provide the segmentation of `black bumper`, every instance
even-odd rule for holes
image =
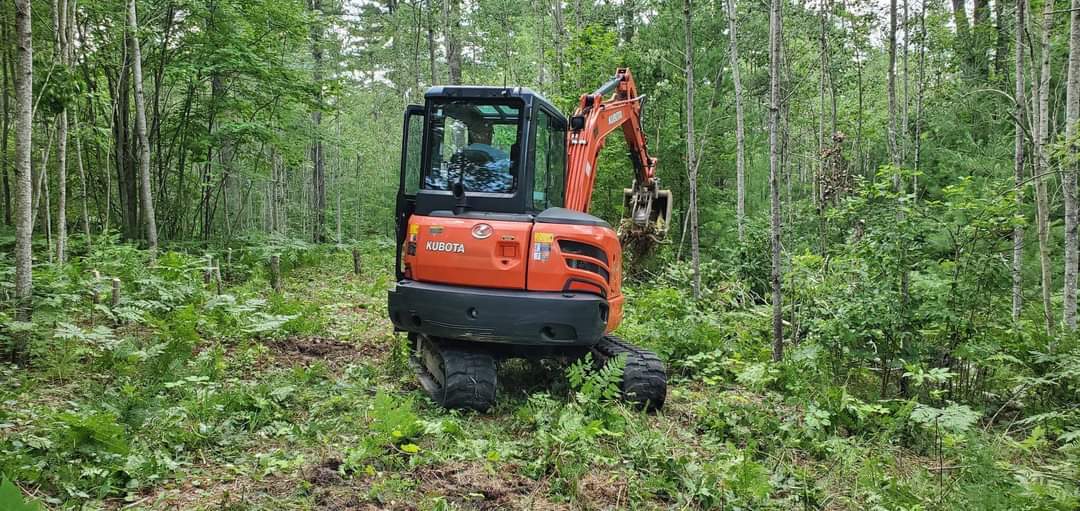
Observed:
[[[388,294],[389,315],[396,329],[441,338],[522,345],[573,346],[593,345],[605,332],[609,304],[601,297],[586,293],[542,292],[475,288],[401,280]]]

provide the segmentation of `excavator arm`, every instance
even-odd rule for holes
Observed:
[[[671,215],[671,191],[661,190],[655,172],[657,160],[648,153],[646,136],[642,124],[642,110],[645,97],[639,95],[632,74],[628,68],[619,68],[614,78],[592,93],[582,95],[578,106],[570,119],[570,131],[567,141],[568,164],[566,198],[566,208],[588,212],[595,183],[597,159],[608,135],[621,128],[628,147],[635,177],[631,188],[624,190],[624,205],[629,217],[620,226],[619,233],[624,242],[629,238],[657,241],[666,234]]]

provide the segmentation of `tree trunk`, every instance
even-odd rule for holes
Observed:
[[[443,0],[444,28],[444,35],[446,43],[446,48],[448,68],[448,80],[451,85],[460,85],[462,78],[462,48],[459,40],[460,14],[458,0]]]
[[[91,230],[89,217],[87,176],[84,165],[79,118],[79,111],[76,107],[72,112],[77,163],[80,178],[81,212],[85,241],[88,248],[92,246]],[[74,40],[75,26],[76,2],[72,1],[69,27],[70,35],[68,39],[68,58],[69,64],[74,64],[74,51],[72,41]]]
[[[635,33],[637,8],[637,0],[622,0],[622,34],[621,34],[623,43],[627,44],[631,42]]]
[[[341,182],[342,174],[342,160],[340,150],[338,150],[335,159],[333,178],[335,192],[336,242],[339,244],[343,243],[342,220],[342,199],[341,190],[343,186]],[[341,139],[340,128],[339,124],[338,131],[338,138]]]
[[[819,224],[818,241],[820,253],[824,256],[826,249],[826,241],[827,223],[824,213],[823,187],[825,172],[825,142],[827,138],[825,125],[826,105],[826,84],[828,72],[828,57],[827,20],[828,11],[827,2],[821,2],[818,15],[820,28],[819,37],[819,63],[820,67],[818,84],[819,106],[818,110],[817,143],[812,189],[813,195],[811,203],[815,206]]]
[[[326,241],[325,224],[325,210],[326,206],[325,187],[325,162],[321,129],[323,101],[322,85],[323,75],[323,52],[322,43],[323,31],[320,20],[316,19],[311,29],[312,49],[312,55],[314,63],[313,74],[313,79],[316,85],[316,106],[311,115],[314,137],[311,149],[311,156],[313,169],[312,178],[313,240],[317,243],[322,243]],[[310,0],[309,5],[312,12],[318,16],[321,12],[321,0]]]
[[[746,188],[745,177],[745,130],[741,80],[740,76],[737,35],[737,14],[734,0],[727,0],[727,6],[729,25],[729,59],[732,75],[735,99],[736,121],[736,150],[737,212],[738,237],[740,242],[745,241],[745,225],[746,221],[745,204]]]
[[[873,181],[872,175],[867,175],[864,153],[863,132],[864,104],[864,91],[863,68],[864,64],[861,61],[856,64],[857,78],[857,98],[856,121],[856,140],[855,144],[858,158],[859,174]]]
[[[897,45],[896,41],[897,27],[897,0],[890,0],[890,21],[888,38],[888,60],[887,79],[889,120],[888,133],[889,141],[890,159],[893,166],[893,187],[902,201],[904,187],[901,174],[901,169],[903,162],[898,141],[897,115],[896,68]],[[909,275],[905,261],[902,256],[899,262],[901,266],[900,283],[901,307],[905,309],[909,299]],[[901,377],[900,384],[901,394],[906,397],[908,393],[908,377]],[[907,336],[903,336],[901,341],[900,352],[907,353]],[[904,218],[903,210],[898,207],[896,216],[898,222]]]
[[[700,298],[701,294],[699,230],[698,207],[698,168],[695,144],[694,101],[695,84],[694,77],[692,6],[690,0],[684,0],[683,7],[685,42],[686,111],[687,129],[687,166],[689,182],[691,249],[693,279],[692,284],[693,295],[695,300]]]
[[[150,147],[147,131],[146,112],[144,94],[140,44],[138,34],[138,26],[135,0],[129,0],[128,7],[130,44],[132,53],[133,68],[134,96],[136,111],[136,129],[139,146],[140,186],[140,199],[143,219],[145,223],[145,234],[150,255],[152,262],[156,257],[158,245],[156,220],[151,187],[150,164]]]
[[[127,51],[129,45],[125,45],[124,53],[115,84],[110,89],[113,99],[113,123],[114,155],[116,168],[118,196],[121,213],[123,235],[125,239],[137,239],[139,212],[134,168],[134,164],[130,157],[129,122],[129,88],[130,56]]]
[[[913,163],[914,173],[912,184],[912,191],[913,201],[918,202],[919,192],[918,175],[921,168],[921,141],[925,84],[926,43],[927,39],[926,20],[927,0],[922,0],[919,15],[919,38],[917,64],[918,68],[917,75],[916,107],[913,143],[914,149]]]
[[[909,16],[909,0],[903,0],[902,16],[900,20],[900,25],[903,29],[903,42],[901,54],[902,82],[902,98],[899,109],[899,123],[897,132],[900,157],[901,164],[908,164],[908,152],[909,138],[908,134],[910,94],[909,83],[909,45],[910,41]]]
[[[890,157],[890,161],[894,167],[893,172],[893,185],[898,192],[901,187],[900,167],[902,163],[900,159],[897,130],[897,105],[896,82],[896,55],[897,45],[896,41],[897,23],[897,0],[890,0],[888,42],[887,88],[888,98],[888,142]]]
[[[1052,300],[1052,270],[1049,252],[1050,248],[1049,231],[1049,203],[1047,195],[1046,174],[1048,169],[1047,148],[1050,137],[1049,112],[1049,101],[1051,70],[1051,33],[1054,22],[1053,16],[1054,2],[1044,2],[1043,22],[1041,38],[1040,73],[1033,94],[1037,95],[1037,103],[1033,109],[1033,125],[1034,151],[1033,178],[1035,187],[1037,223],[1040,257],[1041,294],[1043,305],[1045,329],[1049,336],[1054,337],[1056,323]]]
[[[64,265],[66,260],[67,228],[67,154],[68,132],[68,116],[66,106],[57,116],[57,192],[56,235],[56,259],[58,264]],[[55,37],[55,56],[61,65],[67,65],[67,8],[66,1],[53,0],[53,25]]]
[[[30,321],[32,312],[32,261],[31,246],[32,224],[31,197],[32,192],[31,175],[32,98],[33,69],[31,9],[31,0],[16,0],[17,70],[15,77],[16,112],[15,205],[16,234],[15,253],[15,320],[25,322]],[[15,359],[23,359],[25,350],[24,341],[16,340],[14,348]]]
[[[546,28],[546,8],[542,3],[536,4],[537,34],[537,58],[536,62],[537,74],[537,86],[540,90],[544,90],[545,86],[545,45],[547,37]]]
[[[581,34],[583,27],[583,0],[574,0],[574,13],[575,37]],[[575,63],[574,67],[575,83],[574,85],[576,89],[580,89],[582,84],[581,85],[582,74],[580,71],[582,64],[582,52],[575,52]],[[558,2],[562,0],[554,0]]]
[[[973,0],[973,16],[971,50],[976,76],[981,80],[986,80],[989,75],[990,62],[988,56],[991,45],[994,29],[990,22],[991,18],[988,0]]]
[[[562,0],[554,0],[553,5],[555,32],[554,37],[555,59],[555,88],[561,95],[562,89],[563,48],[565,33]]]
[[[1007,78],[1007,57],[1009,41],[1007,24],[1005,20],[1004,7],[1005,2],[995,1],[994,12],[996,27],[996,40],[994,61],[993,65],[997,79],[1003,84]]]
[[[50,264],[54,262],[53,253],[53,246],[51,207],[51,194],[49,186],[47,151],[45,156],[42,160],[41,172],[42,180],[41,194],[43,198],[44,206],[40,211],[45,229],[48,261]]]
[[[965,0],[951,0],[954,17],[954,22],[957,34],[956,43],[956,53],[959,58],[961,67],[967,75],[971,75],[974,69],[972,60],[971,35],[971,31],[965,7]]]
[[[66,219],[67,195],[66,191],[67,185],[67,147],[68,129],[67,114],[66,110],[58,114],[57,135],[57,200],[56,223],[56,244],[55,249],[58,264],[63,265],[66,261],[67,230]]]
[[[1025,106],[1026,101],[1024,63],[1024,19],[1027,0],[1016,0],[1015,29],[1015,106],[1014,165],[1015,199],[1018,216],[1023,214],[1024,200],[1024,166],[1025,162],[1023,121],[1026,117]],[[1012,279],[1012,320],[1018,321],[1022,312],[1023,300],[1022,277],[1024,228],[1018,224],[1013,228]]]
[[[1070,20],[1069,57],[1066,91],[1066,127],[1065,134],[1068,146],[1068,162],[1063,173],[1063,192],[1065,207],[1065,257],[1063,317],[1069,331],[1075,331],[1077,324],[1076,315],[1077,301],[1077,264],[1078,260],[1077,233],[1077,167],[1075,163],[1077,124],[1080,119],[1080,0],[1072,0]]]
[[[81,211],[85,242],[88,248],[92,246],[92,242],[88,203],[89,202],[87,182],[87,177],[84,166],[83,155],[80,133],[80,126],[77,108],[73,113],[73,124],[75,132],[75,136],[77,165],[79,171],[81,191]]]
[[[9,137],[11,120],[10,116],[8,84],[9,80],[8,66],[9,54],[7,49],[9,45],[7,11],[6,6],[2,11],[3,16],[0,20],[0,40],[6,47],[0,51],[0,76],[2,80],[0,84],[0,110],[2,110],[2,128],[0,128],[0,176],[2,176],[2,182],[4,206],[4,225],[12,226],[12,207],[11,186],[9,179],[8,141]]]
[[[429,61],[430,81],[429,85],[435,85],[437,82],[436,57],[436,53],[434,37],[434,16],[432,12],[432,4],[431,0],[426,0],[427,10],[427,39],[429,54]]]
[[[782,360],[784,351],[783,336],[780,245],[781,239],[781,209],[779,191],[780,153],[779,143],[780,83],[781,12],[781,0],[771,0],[770,13],[770,36],[769,40],[770,64],[769,142],[770,148],[770,176],[769,181],[771,201],[771,224],[770,235],[772,260],[771,275],[772,299],[772,355],[774,362]]]

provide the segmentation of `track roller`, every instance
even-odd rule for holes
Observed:
[[[438,405],[450,409],[469,409],[483,412],[493,408],[496,398],[496,367],[495,358],[488,352],[466,344],[418,336],[416,350],[410,360],[425,390]]]
[[[622,354],[627,355],[621,384],[622,398],[636,407],[648,411],[656,411],[662,408],[666,399],[667,381],[665,366],[656,354],[648,350],[634,346],[612,335],[605,336],[591,348],[596,364],[604,365],[609,359]]]

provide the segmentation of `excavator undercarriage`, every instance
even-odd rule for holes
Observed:
[[[504,358],[524,355],[519,351],[515,353],[498,350],[481,344],[434,338],[421,335],[415,337],[415,347],[410,359],[410,364],[425,391],[439,405],[447,408],[487,411],[496,404],[497,363]],[[655,353],[632,345],[613,335],[606,335],[588,349],[563,350],[559,359],[575,359],[589,352],[598,369],[616,357],[625,357],[620,388],[623,400],[642,410],[654,411],[662,408],[666,399],[666,374],[664,365]],[[530,358],[554,356],[555,351],[533,351]]]

